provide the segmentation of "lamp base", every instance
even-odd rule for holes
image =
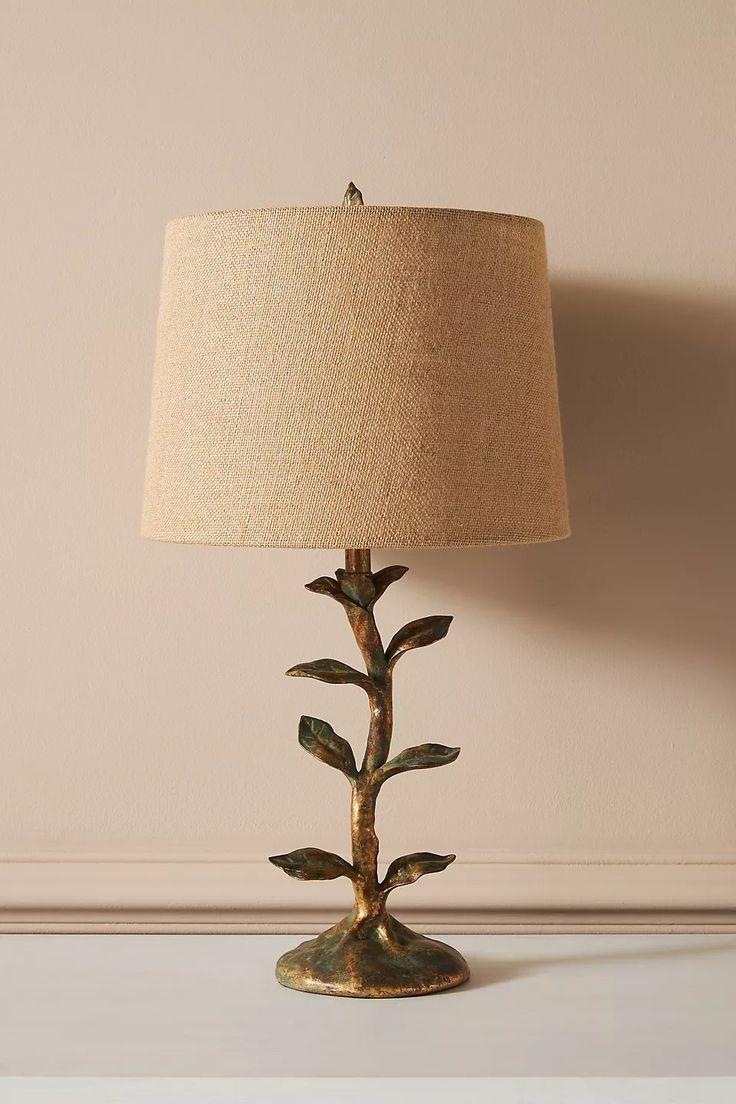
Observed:
[[[276,978],[285,987],[327,995],[366,998],[417,996],[445,990],[459,985],[469,979],[469,968],[461,954],[449,946],[413,932],[384,910],[378,917],[361,919],[353,912],[327,931],[282,955],[276,965]]]

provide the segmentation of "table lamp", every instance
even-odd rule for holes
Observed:
[[[453,763],[460,748],[433,742],[392,750],[392,679],[401,657],[446,636],[451,616],[427,616],[398,629],[385,647],[373,616],[376,602],[407,570],[399,565],[372,570],[370,549],[520,544],[558,540],[569,534],[543,224],[531,218],[477,211],[363,205],[361,193],[351,183],[341,206],[219,211],[173,220],[166,231],[142,533],[153,540],[212,545],[344,549],[345,567],[308,583],[306,589],[334,600],[344,611],[364,661],[365,672],[329,657],[298,663],[287,675],[356,686],[367,695],[370,719],[363,758],[326,720],[304,716],[299,723],[298,740],[306,751],[344,774],[351,788],[351,859],[309,845],[269,860],[297,880],[348,878],[354,893],[353,911],[329,930],[281,956],[276,978],[285,986],[325,994],[365,997],[421,995],[457,986],[469,977],[467,963],[452,947],[411,931],[386,910],[390,892],[448,866],[456,856],[419,852],[395,858],[380,877],[375,817],[377,796],[384,783],[402,773]]]

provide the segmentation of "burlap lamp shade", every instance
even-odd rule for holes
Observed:
[[[231,545],[349,548],[476,545],[549,541],[567,536],[568,524],[543,226],[532,218],[450,209],[361,206],[243,210],[203,214],[170,222],[166,235],[143,521],[143,535],[156,540]]]
[[[471,211],[363,206],[361,193],[350,184],[342,207],[246,210],[180,218],[167,227],[143,519],[143,535],[161,541],[345,549],[345,568],[307,583],[308,590],[335,600],[346,614],[366,671],[334,659],[307,660],[286,674],[355,686],[367,693],[370,719],[362,760],[326,720],[305,716],[299,721],[298,741],[308,753],[347,776],[351,789],[351,860],[311,845],[269,859],[298,880],[350,879],[355,899],[352,911],[327,931],[281,956],[276,967],[277,980],[289,987],[330,995],[376,997],[422,995],[464,983],[469,967],[456,949],[407,929],[388,912],[386,900],[394,889],[445,869],[456,857],[419,851],[394,859],[380,877],[375,801],[384,782],[397,774],[454,763],[461,749],[431,742],[392,752],[394,668],[405,653],[443,640],[453,619],[443,613],[404,624],[385,645],[375,618],[374,604],[407,570],[400,565],[372,569],[371,548],[543,542],[567,536],[568,524],[543,226],[533,219]]]

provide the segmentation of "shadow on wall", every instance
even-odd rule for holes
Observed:
[[[553,308],[573,538],[553,545],[422,553],[422,569],[446,589],[456,583],[491,604],[509,603],[582,626],[591,631],[655,638],[658,646],[705,651],[711,660],[732,665],[736,632],[736,306],[732,300],[560,281],[553,285]]]

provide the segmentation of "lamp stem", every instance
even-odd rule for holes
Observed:
[[[355,605],[347,609],[350,624],[374,686],[370,696],[370,723],[364,759],[353,789],[351,815],[352,857],[357,876],[354,885],[357,915],[361,919],[374,919],[384,911],[384,899],[379,890],[377,867],[379,843],[375,829],[375,811],[380,782],[376,771],[388,758],[392,729],[392,680],[388,671],[382,642],[371,610]],[[368,575],[371,571],[370,549],[345,549],[346,572],[358,575]]]
[[[367,574],[371,572],[371,553],[370,549],[345,549],[345,570],[352,573]]]

